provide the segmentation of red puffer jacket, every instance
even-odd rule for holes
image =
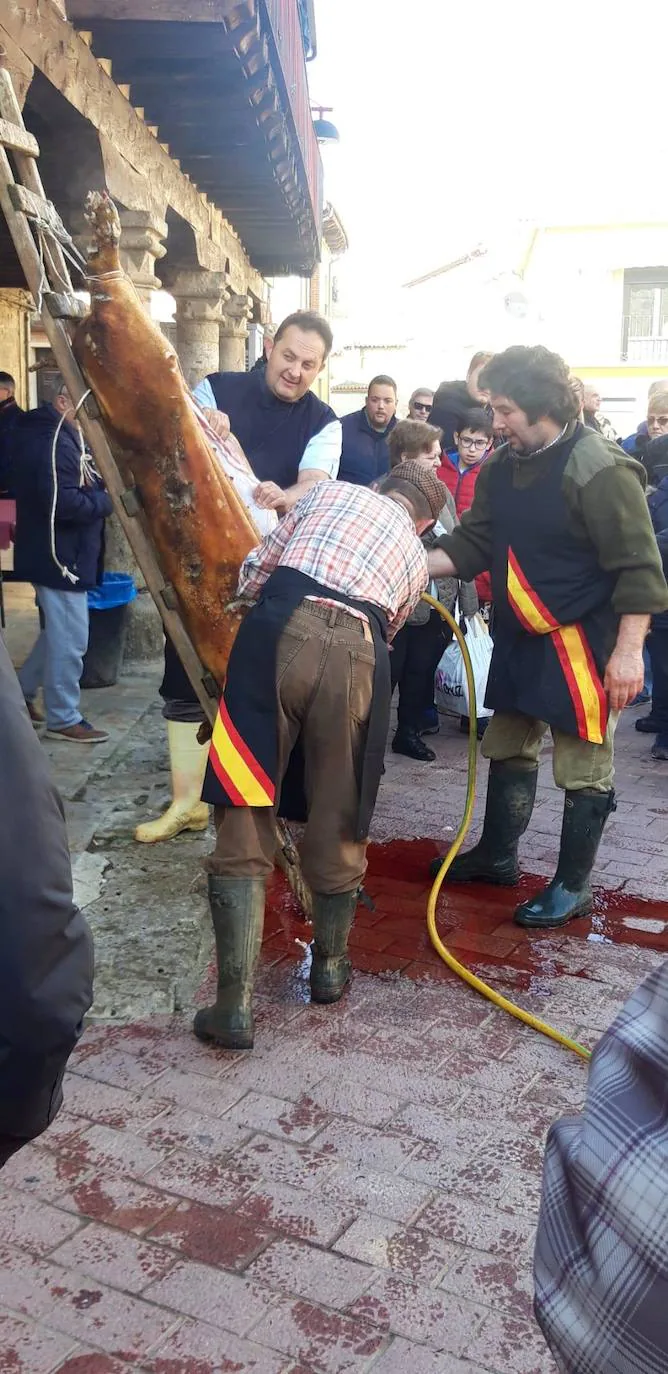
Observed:
[[[477,478],[487,455],[479,462],[468,467],[461,473],[446,452],[443,456],[441,465],[437,470],[437,476],[447,487],[454,499],[458,519],[472,505]],[[484,572],[476,578],[475,583],[480,603],[492,602],[491,578],[489,572]]]

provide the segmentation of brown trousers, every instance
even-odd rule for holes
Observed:
[[[300,733],[305,761],[305,786],[309,818],[299,847],[305,880],[314,892],[329,894],[351,891],[361,884],[366,870],[366,843],[353,840],[359,803],[359,777],[372,696],[375,655],[369,625],[345,611],[305,601],[290,619],[279,641],[277,659],[278,786],[284,775],[291,751]],[[215,851],[206,864],[209,871],[220,876],[267,878],[273,869],[276,844],[273,808],[215,807],[214,816],[217,835]]]

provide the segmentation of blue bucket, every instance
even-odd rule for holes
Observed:
[[[104,572],[102,584],[88,591],[88,602],[90,610],[101,611],[114,609],[128,604],[136,598],[137,590],[131,575],[119,572]]]

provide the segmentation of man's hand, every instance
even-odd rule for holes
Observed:
[[[458,575],[454,564],[449,556],[441,548],[435,548],[427,552],[427,559],[429,575],[433,578]]]
[[[286,503],[286,494],[277,484],[271,481],[264,481],[257,486],[253,493],[253,499],[260,508],[281,511],[285,509]]]
[[[230,431],[230,424],[229,417],[224,413],[215,409],[203,407],[203,412],[211,428],[218,437],[224,441],[229,437]]]
[[[606,669],[604,680],[604,687],[608,697],[611,711],[620,711],[630,704],[642,690],[644,683],[644,664],[642,650],[620,648],[618,644],[613,652]]]
[[[644,681],[643,647],[650,620],[648,615],[628,614],[621,617],[616,644],[606,669],[604,680],[604,687],[607,693],[611,711],[621,711],[632,702],[642,689]]]

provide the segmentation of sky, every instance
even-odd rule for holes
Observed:
[[[341,143],[323,149],[326,197],[334,202],[351,241],[345,269],[351,288],[363,291],[371,308],[390,314],[400,284],[457,256],[481,241],[491,242],[518,220],[571,223],[668,217],[668,100],[665,62],[668,45],[668,4],[663,0],[636,0],[618,7],[613,0],[562,0],[548,7],[531,0],[353,0],[316,0],[318,57],[308,66],[311,101],[331,106]]]

